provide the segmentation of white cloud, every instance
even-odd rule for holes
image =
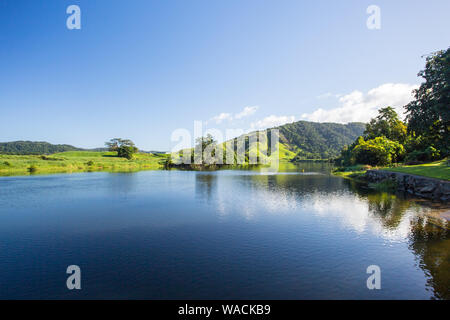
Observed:
[[[231,114],[229,113],[222,113],[212,118],[217,124],[220,124],[222,121],[227,120],[232,120],[233,118]]]
[[[278,126],[283,124],[290,123],[295,121],[295,116],[279,116],[271,115],[261,120],[251,123],[251,128],[256,130],[270,128]]]
[[[236,114],[235,117],[236,119],[240,119],[251,115],[255,113],[259,107],[260,106],[246,106],[241,112]]]
[[[320,122],[336,122],[340,123],[357,122],[367,122],[372,118],[376,116],[378,109],[388,106],[393,107],[398,112],[400,117],[404,118],[404,110],[403,106],[412,100],[412,90],[419,86],[399,83],[387,83],[370,90],[366,94],[356,90],[346,95],[341,96],[339,99],[340,106],[336,108],[327,110],[320,108],[313,112],[302,114],[301,118],[305,120]]]
[[[259,108],[259,106],[247,106],[240,112],[234,115],[234,116],[230,113],[226,113],[224,112],[210,119],[216,122],[216,124],[219,124],[226,120],[240,119],[254,114]]]
[[[316,98],[320,100],[327,99],[335,98],[339,98],[343,95],[341,94],[336,94],[329,92],[322,94],[317,96]]]

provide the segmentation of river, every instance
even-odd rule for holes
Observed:
[[[331,176],[327,164],[304,164],[275,174],[253,171],[223,171],[205,172],[183,171],[145,171],[133,173],[84,173],[0,178],[0,299],[87,299],[99,298],[122,299],[443,299],[450,299],[450,240],[448,228],[430,217],[435,209],[430,205],[401,196],[371,191],[342,178]],[[66,285],[68,265],[78,265],[81,270],[81,290],[68,290]],[[369,290],[366,283],[369,276],[367,267],[377,265],[381,271],[381,289]]]

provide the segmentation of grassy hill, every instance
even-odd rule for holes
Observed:
[[[132,171],[162,169],[162,164],[168,155],[161,153],[150,153],[142,152],[135,155],[134,159],[130,160],[117,157],[115,153],[108,152],[101,149],[91,150],[85,150],[68,145],[55,145],[45,142],[16,141],[14,142],[0,143],[0,175],[16,175],[32,173],[63,173],[89,171]],[[365,125],[361,123],[340,124],[332,123],[316,123],[304,121],[300,121],[293,123],[279,126],[280,140],[279,153],[281,162],[292,162],[310,159],[328,159],[337,156],[344,145],[350,144],[364,132]],[[261,159],[265,159],[260,150],[255,145],[246,145],[246,156],[255,155]],[[246,135],[248,138],[259,133],[253,132]],[[259,146],[263,150],[268,148]]]
[[[349,145],[355,141],[355,139],[362,135],[365,129],[365,124],[361,123],[338,124],[336,123],[319,123],[304,121],[300,121],[273,128],[279,130],[279,134],[280,144],[279,148],[281,161],[289,161],[293,162],[305,160],[329,159],[337,157],[345,145]],[[245,148],[248,154],[254,153],[260,154],[255,147]],[[254,136],[257,132],[251,132],[245,136]],[[269,129],[258,132],[269,131]]]
[[[303,121],[299,121],[289,124],[287,124],[274,128],[279,130],[280,145],[279,146],[279,160],[282,162],[298,162],[308,160],[323,160],[337,157],[344,146],[353,143],[355,139],[362,135],[365,129],[365,124],[361,123],[338,124],[336,123],[318,123]],[[258,147],[256,143],[251,143],[248,141],[256,141],[255,136],[267,132],[267,136],[270,140],[270,129],[256,131],[243,135],[221,144],[225,155],[226,151],[225,144],[234,141],[234,150],[237,150],[237,141],[243,138],[245,142],[245,155],[247,160],[253,156],[259,159],[258,164],[265,161],[269,143],[263,144]],[[182,152],[172,153],[173,166],[182,165]],[[192,149],[181,150],[191,155]]]

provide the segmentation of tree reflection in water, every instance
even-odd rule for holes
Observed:
[[[336,201],[343,187],[347,186],[356,198],[352,199],[367,205],[367,212],[351,213],[354,214],[367,215],[380,226],[380,230],[393,234],[397,233],[402,239],[407,241],[409,249],[415,254],[417,266],[423,270],[427,277],[427,286],[435,299],[450,299],[450,248],[449,223],[441,219],[431,216],[437,207],[441,208],[446,205],[420,201],[401,194],[396,194],[374,191],[352,181],[340,179],[325,175],[321,176],[300,176],[286,174],[272,175],[239,175],[235,176],[246,190],[253,190],[262,197],[251,198],[252,205],[247,208],[240,198],[227,199],[228,194],[221,194],[218,190],[218,184],[224,184],[228,181],[226,177],[215,173],[196,173],[196,193],[198,198],[205,199],[210,203],[214,203],[214,198],[220,197],[231,202],[235,205],[240,204],[243,211],[254,209],[253,215],[258,215],[258,206],[267,210],[275,200],[276,203],[274,210],[296,211],[294,204],[299,203],[305,204],[317,200],[316,205],[326,201]],[[222,201],[220,205],[227,206],[227,202]],[[351,197],[343,201],[352,201]]]
[[[409,247],[416,256],[418,266],[424,271],[428,278],[427,285],[433,293],[435,299],[450,299],[450,237],[449,222],[429,215],[433,208],[437,207],[442,209],[446,208],[446,204],[440,204],[420,201],[420,206],[417,202],[417,199],[409,198],[403,194],[396,195],[383,192],[374,192],[354,182],[348,182],[350,188],[361,196],[367,199],[370,212],[378,218],[383,227],[393,230],[398,228],[406,212],[411,209],[418,213],[410,219],[409,242]],[[428,214],[420,214],[421,210]]]
[[[410,247],[417,257],[419,266],[429,275],[427,282],[428,286],[433,288],[434,297],[437,299],[450,299],[450,241],[448,224],[443,226],[435,222],[432,218],[426,216],[424,217],[418,217],[411,222]]]

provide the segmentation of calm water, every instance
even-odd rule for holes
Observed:
[[[388,194],[366,192],[343,179],[327,175],[325,166],[311,166],[305,169],[326,174],[288,172],[272,175],[249,171],[192,172],[168,171],[152,171],[133,173],[84,173],[80,174],[0,178],[0,298],[133,298],[156,299],[359,299],[404,298],[409,299],[450,298],[450,247],[449,232],[427,217],[428,207]],[[73,264],[79,265],[82,273],[82,289],[70,291],[66,289],[66,267]],[[381,290],[368,290],[366,269],[370,264],[381,267]]]

